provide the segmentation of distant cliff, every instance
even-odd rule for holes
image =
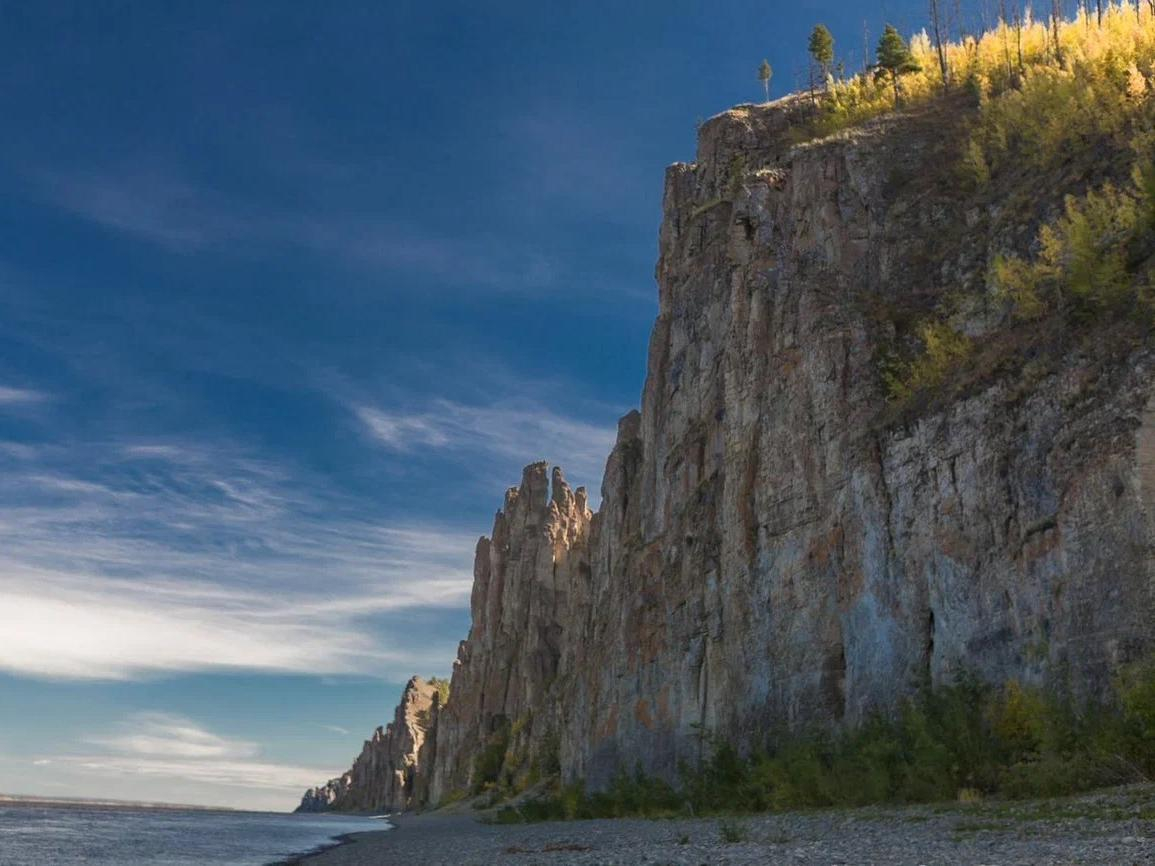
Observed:
[[[896,406],[885,388],[883,365],[921,315],[942,310],[969,340],[1005,345],[1007,312],[985,290],[990,265],[1001,252],[1028,254],[1040,223],[1061,210],[1063,193],[1085,187],[1082,175],[1011,173],[1001,188],[972,189],[950,175],[959,158],[948,109],[891,115],[830,138],[805,141],[808,101],[791,98],[774,105],[738,107],[702,125],[696,161],[667,171],[658,269],[660,312],[653,330],[641,410],[624,418],[607,464],[598,513],[543,464],[530,465],[477,550],[471,632],[459,651],[447,705],[436,708],[426,750],[382,748],[373,772],[352,777],[330,803],[435,804],[503,780],[527,784],[549,772],[599,788],[623,767],[672,778],[678,763],[698,760],[703,726],[743,749],[769,730],[847,725],[890,706],[922,682],[942,683],[966,668],[991,681],[1064,682],[1076,697],[1100,693],[1116,668],[1155,647],[1155,360],[1145,342],[1102,338],[1023,364],[1001,360],[912,405]],[[1101,158],[1092,170],[1109,180],[1117,167]]]
[[[413,806],[417,781],[418,757],[431,724],[431,716],[440,700],[438,682],[412,677],[405,687],[391,723],[375,730],[348,772],[320,787],[307,790],[296,812],[338,811],[357,812],[401,812]]]

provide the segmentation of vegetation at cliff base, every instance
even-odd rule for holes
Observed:
[[[766,747],[746,756],[707,732],[701,732],[704,759],[698,767],[683,766],[678,786],[642,774],[621,772],[605,792],[587,793],[581,784],[559,787],[549,796],[503,808],[495,818],[501,822],[640,816],[650,818],[900,803],[1059,796],[1108,785],[1155,780],[1155,660],[1124,668],[1116,680],[1110,701],[1081,705],[1059,692],[1027,687],[1013,681],[998,689],[965,675],[952,685],[924,690],[901,705],[894,717],[877,716],[844,733],[767,737]]]

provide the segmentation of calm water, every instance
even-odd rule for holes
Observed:
[[[293,854],[312,850],[345,833],[387,829],[385,821],[341,816],[161,810],[137,808],[111,808],[71,804],[1,804],[0,809],[0,866],[70,866],[75,863],[120,866],[261,866]]]

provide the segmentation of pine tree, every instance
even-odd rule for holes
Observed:
[[[771,66],[765,58],[761,64],[758,71],[758,77],[764,87],[765,101],[769,103],[769,85],[773,74]]]
[[[906,43],[893,25],[887,24],[876,51],[876,75],[889,76],[893,86],[896,107],[899,102],[899,79],[901,75],[919,71],[921,68]]]
[[[834,58],[834,41],[833,36],[829,29],[823,24],[817,24],[810,35],[808,49],[814,61],[821,69],[824,86],[830,75],[830,66]]]

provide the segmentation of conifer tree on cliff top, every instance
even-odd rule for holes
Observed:
[[[876,67],[876,76],[889,76],[894,90],[895,106],[899,104],[899,76],[909,73],[920,71],[921,67],[915,59],[908,46],[896,29],[892,25],[887,24],[876,51],[877,60]]]
[[[764,87],[765,97],[765,101],[769,103],[769,85],[772,75],[772,68],[765,58],[761,64],[758,71],[758,77]]]
[[[824,24],[819,24],[814,27],[809,39],[808,49],[815,63],[820,67],[824,86],[830,74],[830,67],[834,57],[834,38],[829,29]]]

